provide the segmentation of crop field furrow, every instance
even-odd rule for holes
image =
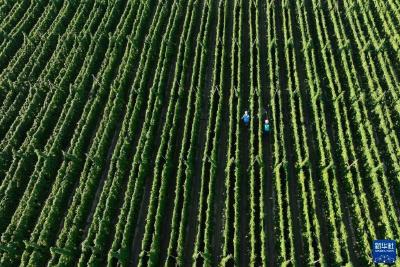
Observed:
[[[372,266],[377,264],[375,240],[400,241],[400,4],[397,0],[305,0],[162,0],[59,0],[17,1],[3,0],[0,7],[0,266],[165,266]],[[399,251],[398,246],[382,246],[380,253],[387,249],[386,262],[400,267],[400,261],[389,257]]]

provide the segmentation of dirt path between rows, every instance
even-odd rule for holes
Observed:
[[[112,140],[109,147],[107,152],[106,161],[104,165],[105,166],[102,171],[95,194],[95,196],[91,204],[91,205],[82,236],[86,237],[88,232],[88,230],[92,222],[94,213],[96,209],[98,203],[108,174],[108,172],[111,166],[111,159],[114,152],[114,150],[118,140],[118,136],[120,131],[122,122],[120,121],[119,121],[113,134]]]
[[[240,266],[248,266],[250,262],[250,243],[248,237],[250,231],[249,222],[250,215],[249,211],[250,207],[249,168],[249,143],[250,133],[250,128],[245,126],[240,122],[241,140],[239,148],[240,150],[240,160],[242,171],[242,177],[240,177],[239,194],[240,195],[239,208],[240,217],[239,224],[239,238],[241,254],[239,256],[240,262]],[[241,11],[243,15],[240,19],[242,27],[239,31],[241,31],[241,54],[239,55],[241,59],[241,64],[239,68],[241,76],[241,80],[240,89],[242,93],[241,96],[244,110],[237,110],[241,115],[245,110],[249,110],[249,93],[250,89],[249,61],[250,56],[249,53],[249,27],[248,22],[249,16],[248,11],[248,1],[242,0],[243,4]],[[250,114],[251,118],[255,119],[254,114]]]
[[[265,222],[264,226],[266,238],[266,244],[267,252],[266,250],[267,266],[275,266],[276,259],[275,258],[275,248],[274,244],[275,242],[274,219],[274,190],[272,181],[273,177],[273,157],[272,159],[273,151],[273,146],[272,133],[267,136],[264,136],[262,141],[267,145],[263,145],[263,154],[264,158],[263,161],[266,165],[265,170],[264,192],[265,196],[263,200],[264,202],[264,217]],[[262,102],[264,106],[259,108],[266,108],[269,120],[271,115],[270,100],[272,95],[271,88],[267,88],[268,75],[267,64],[267,31],[266,26],[267,20],[265,12],[263,12],[265,3],[267,2],[259,1],[258,11],[259,9],[259,30],[260,52],[261,57],[260,60],[260,82],[262,87],[260,88],[261,92]],[[271,125],[275,126],[273,121]],[[272,65],[272,62],[268,63]]]

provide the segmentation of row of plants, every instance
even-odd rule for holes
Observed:
[[[256,266],[260,263],[261,249],[261,241],[258,229],[259,225],[259,218],[260,212],[257,212],[260,207],[258,204],[260,200],[257,198],[258,190],[258,184],[260,184],[260,178],[263,179],[259,175],[260,164],[262,164],[258,150],[258,142],[263,142],[262,135],[257,134],[262,131],[262,123],[264,115],[260,108],[258,99],[262,99],[261,90],[259,86],[257,71],[259,67],[257,64],[257,60],[259,44],[259,38],[256,34],[258,25],[255,24],[256,22],[255,16],[258,11],[258,7],[256,6],[256,1],[250,1],[248,4],[248,16],[249,38],[249,81],[249,110],[251,114],[255,114],[257,119],[250,120],[250,127],[249,129],[251,134],[249,140],[249,161],[250,165],[248,166],[250,195],[249,197],[250,203],[250,218],[249,222],[250,240],[250,266]]]
[[[2,19],[0,25],[0,27],[4,28],[8,27],[8,31],[10,31],[14,28],[11,25],[12,20],[16,20],[19,19],[22,14],[24,9],[26,10],[29,6],[28,3],[24,3],[12,2],[10,3],[4,3],[0,8],[0,14],[2,15]],[[18,13],[18,12],[22,13],[19,16]],[[4,41],[4,37],[2,37],[2,41]],[[15,21],[14,24],[15,26]]]
[[[1,114],[3,114],[13,106],[19,107],[21,106],[20,102],[24,100],[27,92],[32,84],[31,81],[25,81],[25,85],[21,86],[22,81],[21,80],[25,78],[21,72],[24,67],[34,56],[34,51],[40,49],[44,43],[44,39],[37,38],[36,36],[44,36],[59,12],[54,12],[54,10],[49,7],[44,10],[39,19],[32,28],[28,35],[20,32],[23,35],[22,46],[14,55],[8,64],[0,73],[2,73],[0,80],[0,82],[4,88],[3,93],[6,94],[1,106]],[[21,75],[21,78],[16,78]],[[19,98],[15,99],[17,95]]]
[[[59,112],[62,106],[56,101],[65,101],[65,99],[69,93],[69,85],[75,78],[82,63],[77,52],[70,54],[69,59],[72,64],[68,66],[66,71],[57,88],[52,88],[53,97],[46,97],[45,102],[40,108],[40,111],[35,118],[33,126],[27,133],[28,138],[25,139],[18,150],[20,157],[13,157],[11,165],[7,172],[6,178],[4,179],[2,184],[6,189],[2,198],[1,205],[5,215],[3,219],[6,224],[13,212],[12,212],[16,205],[15,198],[19,199],[18,195],[22,194],[27,183],[32,184],[34,179],[27,180],[28,176],[33,170],[37,159],[35,150],[43,150],[50,133],[45,131],[48,129],[52,129],[55,125],[50,122],[54,119],[52,114]],[[28,118],[33,116],[34,113],[28,112],[23,115]],[[12,150],[12,146],[7,148]],[[50,108],[50,112],[46,111]]]
[[[214,137],[219,128],[220,112],[220,103],[222,103],[221,92],[223,88],[218,88],[220,79],[220,74],[222,63],[222,38],[224,30],[223,11],[224,13],[224,3],[220,2],[217,9],[212,2],[208,4],[210,17],[216,15],[216,27],[214,41],[210,46],[214,44],[212,59],[213,65],[211,77],[212,81],[209,85],[208,105],[209,109],[207,113],[207,127],[205,141],[201,163],[200,184],[199,202],[196,217],[196,234],[193,252],[191,262],[194,267],[200,264],[208,266],[212,265],[212,256],[209,250],[209,238],[209,232],[206,232],[208,227],[206,220],[210,220],[208,212],[212,212],[212,202],[214,186],[213,180],[216,179],[211,177],[211,171],[217,169],[216,151],[213,147],[214,143]],[[207,24],[210,21],[211,17],[208,18]]]
[[[288,163],[288,156],[286,150],[286,146],[289,141],[284,138],[285,134],[283,110],[284,106],[283,99],[284,84],[280,75],[281,69],[280,59],[284,58],[279,49],[283,45],[278,43],[278,19],[279,13],[278,6],[274,1],[270,1],[266,6],[267,12],[267,18],[270,23],[268,26],[268,60],[273,63],[269,65],[269,81],[271,96],[272,122],[274,122],[273,141],[273,153],[272,157],[273,163],[273,184],[276,191],[274,210],[274,228],[276,239],[275,243],[276,255],[275,261],[279,264],[283,265],[296,264],[293,227],[293,220],[290,208],[291,202],[289,188],[289,181],[292,177],[289,176]]]
[[[147,231],[142,240],[142,252],[149,250],[149,258],[147,264],[144,256],[140,258],[139,265],[159,266],[160,262],[160,256],[161,236],[169,236],[168,233],[162,232],[163,224],[168,223],[166,220],[167,190],[173,186],[173,172],[176,165],[174,156],[177,154],[177,141],[182,132],[179,121],[183,118],[181,116],[188,113],[185,109],[188,93],[185,84],[187,75],[194,52],[195,29],[201,14],[199,6],[201,2],[195,1],[196,2],[189,1],[183,26],[183,31],[180,38],[179,52],[177,56],[174,79],[172,83],[172,92],[169,97],[169,104],[167,110],[167,119],[163,128],[163,133],[161,137],[161,144],[157,153],[156,162],[163,157],[165,160],[164,166],[160,166],[161,174],[155,169],[153,179],[158,179],[157,175],[161,175],[159,192],[151,192],[152,196],[158,193],[157,201],[155,209],[155,215],[152,220],[147,220],[145,225],[154,223],[151,237]],[[164,152],[165,146],[167,146]],[[151,229],[150,227],[145,229]]]
[[[144,185],[146,176],[144,172],[148,172],[148,169],[144,170],[139,169],[144,160],[148,160],[149,155],[144,155],[144,149],[149,149],[154,146],[155,136],[150,137],[149,130],[158,126],[158,122],[161,110],[160,106],[162,97],[162,86],[158,86],[160,82],[160,79],[164,79],[168,70],[165,66],[171,59],[173,55],[167,54],[174,40],[171,36],[172,28],[173,23],[178,23],[180,17],[176,18],[176,5],[172,5],[169,1],[157,7],[156,18],[152,27],[152,40],[144,45],[148,47],[150,55],[160,54],[164,56],[158,58],[154,56],[150,57],[143,56],[141,60],[142,67],[138,67],[146,74],[144,76],[135,78],[135,84],[139,86],[140,97],[136,101],[133,113],[130,123],[130,128],[133,129],[140,125],[139,119],[145,107],[146,107],[146,116],[140,131],[137,134],[139,138],[133,156],[133,165],[130,170],[127,188],[125,194],[124,203],[121,209],[117,224],[111,249],[108,256],[108,265],[118,262],[125,266],[132,260],[127,257],[131,251],[132,239],[128,238],[133,238],[141,199],[143,195]],[[160,41],[162,25],[168,21],[168,26],[167,37],[171,40]],[[154,73],[150,72],[153,68],[156,62],[158,67],[155,70],[153,84],[149,84]],[[151,113],[154,108],[157,113],[153,116],[159,116],[154,118]],[[145,90],[150,86],[150,94]],[[146,98],[147,97],[147,106],[144,107]],[[172,8],[171,15],[167,12]],[[142,170],[142,177],[138,176]],[[145,147],[146,140],[150,140],[149,141]],[[129,230],[129,236],[125,236]],[[151,163],[149,161],[147,169]]]
[[[133,88],[138,94],[135,103],[130,103],[133,108],[132,115],[126,117],[130,119],[125,122],[130,124],[128,124],[129,137],[125,139],[121,148],[122,155],[119,159],[116,176],[121,178],[129,176],[126,187],[124,202],[121,208],[120,207],[118,221],[115,230],[112,245],[107,258],[108,265],[113,265],[119,260],[123,263],[128,258],[124,258],[124,254],[115,249],[120,244],[122,237],[122,232],[125,226],[129,207],[131,195],[132,197],[135,181],[129,174],[129,170],[133,171],[138,162],[134,162],[132,167],[126,162],[124,162],[124,156],[128,156],[132,160],[134,153],[137,157],[137,149],[132,151],[132,147],[135,143],[137,138],[140,134],[140,114],[147,96],[149,97],[148,101],[148,104],[151,105],[154,96],[151,90],[149,96],[146,90],[147,84],[152,76],[149,72],[152,61],[156,59],[153,57],[148,60],[149,56],[148,56],[156,46],[150,46],[150,42],[144,42],[144,49],[140,57],[139,67],[133,84]],[[165,12],[161,11],[169,6],[165,2],[164,6],[158,5],[149,34],[154,41],[161,42],[156,31],[159,27],[160,23],[159,20],[166,20],[168,17]],[[150,13],[150,6],[145,6],[142,10],[142,18],[147,17]],[[140,71],[144,71],[147,75],[139,76]],[[137,89],[134,88],[140,84],[144,85]]]
[[[304,6],[297,4],[297,8],[300,14],[298,18],[300,27],[303,46],[303,52],[305,60],[305,65],[310,96],[310,100],[312,103],[312,111],[314,116],[315,126],[317,136],[320,159],[319,165],[322,170],[322,175],[327,176],[333,176],[332,179],[337,180],[339,170],[335,167],[334,156],[334,149],[328,133],[328,125],[326,120],[327,116],[327,108],[325,102],[325,98],[321,97],[322,93],[321,77],[319,76],[316,65],[316,46],[310,42],[311,38],[310,27],[308,21],[307,13]],[[361,215],[360,203],[366,204],[364,199],[360,200],[355,190],[360,190],[362,193],[363,188],[356,188],[354,178],[352,171],[345,174],[339,174],[345,176],[344,182],[347,190],[352,193],[347,196],[351,198],[352,215],[358,215],[351,218],[353,223],[361,227],[360,229],[364,229],[364,220]],[[337,130],[340,141],[341,154],[343,162],[350,162],[349,157],[354,157],[351,150],[346,145],[345,135],[342,124],[339,120]],[[361,231],[365,234],[361,235],[360,244],[365,245],[366,237],[365,232]],[[325,255],[322,253],[320,261],[326,264],[326,257],[332,256],[329,254]],[[359,178],[358,164],[353,168],[356,170],[355,175]],[[369,214],[368,206],[364,206],[367,217]],[[369,249],[369,245],[365,248]]]
[[[71,143],[67,151],[63,153],[64,160],[62,165],[57,174],[56,182],[54,183],[52,191],[38,220],[43,222],[43,228],[39,227],[35,227],[33,234],[31,236],[31,242],[39,238],[38,242],[46,246],[52,243],[55,236],[54,232],[60,223],[61,218],[58,216],[65,211],[65,205],[69,198],[68,191],[72,191],[76,180],[79,176],[79,171],[83,165],[81,161],[90,144],[93,133],[96,129],[96,125],[98,120],[98,115],[102,113],[102,109],[109,93],[109,88],[113,78],[113,73],[118,63],[118,52],[120,53],[121,47],[115,47],[115,43],[111,38],[109,46],[107,43],[107,38],[105,34],[100,31],[96,35],[99,41],[96,50],[103,50],[105,44],[108,48],[104,58],[104,61],[99,72],[100,82],[95,77],[88,74],[89,78],[94,78],[89,98],[85,106],[80,120],[75,130]],[[104,24],[107,20],[105,19],[99,29],[104,30]],[[102,56],[95,53],[92,57],[97,57],[102,58]],[[29,257],[29,253],[25,253],[24,257]],[[52,205],[53,201],[59,205]],[[65,174],[65,181],[62,180]],[[58,215],[51,216],[53,213]],[[47,220],[48,217],[53,218]],[[47,216],[47,209],[49,214]],[[39,257],[40,254],[35,256]]]
[[[52,65],[43,63],[49,63],[50,59],[60,63],[55,65],[57,68],[53,71],[53,75],[58,74],[63,65],[62,63],[71,48],[71,39],[69,42],[69,48],[66,43],[67,49],[59,50],[54,49],[59,45],[58,38],[66,38],[65,32],[67,28],[65,24],[71,23],[72,19],[78,19],[74,15],[77,10],[66,5],[56,12],[49,8],[45,12],[43,18],[45,19],[39,21],[29,35],[24,33],[21,41],[24,45],[24,49],[20,49],[11,61],[5,72],[4,78],[3,82],[18,81],[22,80],[29,81],[31,86],[35,86],[35,82],[41,78],[40,74],[49,70]],[[17,94],[25,96],[29,90],[21,90],[15,86],[10,89],[5,100],[12,99]],[[22,103],[13,103],[14,101],[10,101],[4,104],[14,104],[19,110],[21,104],[25,103],[24,107],[29,104],[26,100],[31,99],[23,97]],[[53,54],[56,50],[57,52],[59,59]],[[18,125],[14,122],[13,127]],[[48,82],[54,82],[54,80],[49,80]],[[76,25],[84,25],[82,23]],[[47,39],[40,39],[44,37]]]
[[[244,140],[244,131],[241,124],[241,115],[247,104],[246,91],[249,85],[245,83],[244,71],[248,67],[243,63],[246,51],[243,48],[246,42],[244,30],[245,26],[244,24],[249,22],[245,20],[246,1],[241,0],[235,3],[238,6],[234,15],[237,20],[235,22],[237,25],[237,39],[233,41],[238,43],[237,53],[236,57],[237,61],[236,70],[237,73],[235,77],[236,78],[237,90],[236,121],[235,139],[234,170],[234,220],[233,227],[234,231],[233,236],[233,260],[235,264],[241,264],[244,260],[244,256],[248,252],[241,253],[241,251],[247,249],[241,245],[245,244],[246,240],[242,240],[245,229],[242,229],[241,224],[241,220],[242,214],[241,209],[248,200],[242,198],[244,189],[241,184],[246,184],[246,181],[242,182],[247,176],[247,171],[244,162],[248,153],[246,150],[242,151],[243,148],[248,140]]]
[[[179,266],[184,266],[186,259],[192,259],[193,255],[186,255],[186,250],[185,246],[188,235],[187,230],[189,218],[188,218],[192,203],[196,196],[192,195],[195,176],[195,167],[201,163],[196,163],[201,153],[201,149],[199,149],[199,142],[201,133],[199,131],[201,125],[206,123],[202,117],[207,102],[205,99],[206,78],[207,66],[215,56],[210,53],[210,48],[212,45],[213,32],[211,29],[216,21],[217,11],[215,3],[209,2],[204,2],[203,14],[202,18],[201,27],[204,35],[198,35],[198,42],[196,53],[197,54],[196,61],[198,68],[198,73],[195,67],[192,71],[191,90],[196,92],[195,107],[195,112],[193,118],[193,122],[191,126],[190,140],[188,152],[184,163],[185,165],[184,175],[185,179],[183,197],[183,201],[181,215],[181,219],[179,223],[179,230],[177,238],[177,254],[176,261]]]
[[[81,102],[86,98],[82,95],[85,91],[90,79],[90,74],[86,75],[95,69],[99,63],[96,58],[101,54],[101,49],[97,49],[95,56],[87,58],[91,61],[87,61],[80,74],[87,77],[76,91],[70,92],[71,93],[60,117],[61,119],[55,128],[55,132],[50,136],[49,141],[43,152],[35,149],[38,159],[33,175],[36,179],[31,179],[24,195],[17,210],[14,215],[12,223],[8,225],[7,231],[3,234],[3,238],[14,238],[17,242],[21,242],[24,236],[35,221],[31,216],[40,212],[35,208],[39,207],[39,203],[45,199],[39,200],[43,195],[46,196],[45,192],[51,184],[49,184],[49,178],[44,178],[55,172],[56,162],[62,154],[60,150],[69,139],[68,135],[69,131],[62,131],[60,135],[58,134],[62,127],[71,127],[78,118]],[[44,118],[54,119],[46,113]],[[42,135],[44,132],[36,132],[35,135]],[[78,53],[74,50],[72,54],[76,57]],[[72,96],[76,97],[74,102],[72,102]],[[45,121],[48,125],[50,121]],[[93,48],[91,51],[90,56],[93,52]],[[86,44],[83,41],[82,45]],[[81,98],[78,102],[78,97]],[[38,128],[43,130],[43,127]],[[71,106],[68,104],[75,104]]]
[[[321,40],[322,36],[321,29],[317,26],[321,43],[328,43],[328,48],[329,54],[323,49],[325,68],[328,76],[332,97],[334,101],[335,114],[336,120],[344,119],[346,123],[339,121],[337,124],[341,134],[340,141],[342,148],[342,155],[343,159],[348,159],[345,150],[347,144],[343,143],[345,138],[341,129],[345,124],[345,127],[351,128],[351,123],[355,123],[348,117],[349,112],[355,112],[355,120],[359,126],[358,133],[351,133],[347,128],[346,136],[351,145],[354,134],[359,134],[361,138],[361,146],[363,153],[366,157],[367,175],[372,178],[373,186],[369,188],[370,184],[366,183],[364,178],[363,185],[359,185],[359,191],[363,190],[363,187],[372,192],[379,202],[382,197],[382,193],[380,189],[381,184],[377,181],[376,172],[379,168],[374,167],[375,165],[374,160],[371,154],[370,148],[374,149],[374,142],[373,137],[368,137],[364,126],[369,124],[368,119],[362,119],[362,115],[365,111],[365,107],[364,98],[361,94],[357,96],[358,92],[355,88],[360,88],[359,81],[355,79],[354,71],[357,69],[354,65],[351,53],[346,49],[342,49],[340,53],[350,91],[348,96],[342,93],[342,84],[338,81],[339,74],[335,64],[338,59],[335,59],[332,46],[330,45],[323,13],[321,12],[323,35],[324,33],[326,42]],[[339,47],[344,47],[343,42],[343,38],[340,34],[335,12],[331,8],[331,13],[329,17],[331,17]],[[348,169],[357,163],[356,176],[359,180],[358,162],[357,155],[354,155],[353,162],[347,161]],[[360,247],[365,251],[369,251],[365,235],[362,237],[364,244]],[[372,225],[367,211],[366,215],[367,223],[373,237]],[[382,213],[383,218],[387,217],[387,212],[382,210],[382,206],[374,209]],[[352,182],[350,179],[354,179],[348,172],[346,176],[349,185],[351,186]],[[361,195],[362,204],[366,202],[364,195]],[[384,225],[385,230],[391,232],[388,225]],[[348,99],[352,100],[351,103],[345,103]],[[358,151],[351,148],[353,154]],[[359,110],[364,106],[364,112]],[[351,107],[351,110],[347,110],[347,106]],[[329,56],[331,63],[327,62]],[[341,33],[345,32],[341,27]],[[328,68],[332,65],[332,71]],[[343,111],[338,110],[343,107]],[[358,231],[363,231],[363,229],[358,229]],[[339,89],[336,93],[335,88]],[[342,27],[344,25],[338,24]]]
[[[2,28],[3,41],[0,45],[0,56],[1,60],[0,67],[0,71],[6,67],[6,63],[12,58],[15,53],[21,46],[23,42],[22,41],[24,37],[23,33],[31,30],[35,23],[42,14],[45,8],[46,7],[37,3],[26,3],[20,2],[17,9],[13,13],[8,16],[9,19],[4,21],[4,24]]]
[[[290,126],[286,125],[290,130],[294,143],[294,154],[292,158],[295,167],[293,179],[296,179],[297,187],[298,191],[290,194],[296,194],[300,200],[296,203],[299,207],[299,212],[302,214],[299,227],[302,234],[302,245],[304,250],[302,260],[311,263],[315,261],[318,254],[314,247],[319,245],[319,239],[315,240],[312,235],[312,224],[316,219],[315,202],[314,195],[315,190],[311,166],[309,148],[304,125],[305,121],[304,112],[302,104],[302,91],[304,90],[299,83],[297,68],[297,62],[295,52],[295,37],[293,32],[292,11],[291,4],[287,2],[282,5],[285,55],[286,67],[286,85],[289,96],[290,116]],[[300,261],[299,264],[305,264]],[[333,227],[334,232],[337,230]],[[319,232],[315,233],[319,236]]]
[[[12,161],[11,150],[18,150],[28,135],[27,134],[28,130],[32,128],[32,125],[38,126],[38,123],[34,124],[35,116],[32,115],[44,110],[43,103],[47,95],[52,95],[48,92],[54,92],[55,88],[54,89],[55,80],[49,80],[59,77],[60,71],[67,67],[62,64],[56,64],[58,70],[56,74],[48,75],[46,71],[40,83],[35,86],[35,90],[29,90],[28,98],[23,96],[27,94],[22,92],[21,93],[23,106],[16,109],[21,115],[17,116],[16,119],[12,121],[12,125],[5,128],[7,132],[0,145],[3,149],[3,163],[1,171],[3,174],[8,170]],[[56,56],[52,57],[54,48],[55,48],[54,39],[49,38],[41,49],[37,49],[24,69],[32,77],[38,77],[40,72],[33,73],[34,70],[38,70],[40,65],[37,66],[39,58],[43,58],[47,57],[47,60],[51,62],[54,60],[58,61],[63,58],[66,59],[74,54],[69,53],[65,54],[68,50],[64,48],[61,53],[56,53]],[[50,30],[54,37],[56,32],[65,33],[65,27],[61,24],[64,22],[59,19]],[[68,13],[66,8],[61,13],[63,18],[70,15],[71,9]],[[71,50],[72,46],[71,42],[66,42],[65,44],[69,50]],[[19,78],[24,77],[24,74],[20,74],[23,76],[18,76]],[[41,71],[43,70],[43,66],[41,66]],[[49,69],[47,65],[46,70]]]
[[[108,34],[110,39],[111,46],[116,46],[111,55],[111,60],[105,72],[108,74],[107,84],[100,84],[111,91],[106,106],[100,119],[98,127],[95,131],[94,139],[87,154],[88,158],[83,167],[78,187],[72,201],[72,203],[66,215],[62,230],[59,236],[52,254],[49,264],[53,265],[57,264],[64,265],[75,263],[79,257],[80,253],[79,245],[85,238],[87,231],[84,226],[92,220],[93,204],[100,204],[95,197],[98,190],[103,189],[107,192],[107,185],[103,186],[103,181],[109,166],[109,155],[113,154],[114,147],[113,143],[120,129],[119,122],[119,116],[124,113],[127,100],[135,94],[131,91],[129,86],[122,86],[129,78],[124,75],[127,64],[126,60],[122,61],[130,52],[131,47],[127,44],[128,40],[125,37],[121,38],[123,32],[128,35],[132,29],[130,24],[135,13],[130,12],[130,6],[127,6],[123,3],[114,3],[114,5],[110,5],[110,15],[106,16],[107,22],[102,32]],[[72,251],[71,253],[57,253],[57,249]],[[117,79],[122,83],[116,83]]]
[[[393,63],[389,60],[389,55],[384,51],[379,51],[377,54],[379,65],[374,61],[370,51],[360,50],[362,65],[367,77],[369,90],[365,90],[365,101],[374,103],[373,108],[366,108],[369,117],[373,118],[374,112],[378,117],[378,122],[384,136],[383,141],[386,144],[385,151],[388,150],[390,157],[390,164],[394,170],[393,175],[396,175],[400,169],[398,156],[399,146],[399,141],[395,133],[397,128],[393,123],[392,118],[397,121],[400,106],[396,104],[399,96],[395,88],[398,88],[398,80],[396,75],[390,75],[395,72]],[[360,27],[360,23],[358,19],[355,19],[355,24],[351,18],[349,20],[358,48],[365,46],[368,42],[364,36],[364,33]],[[362,12],[362,16],[367,26],[370,38],[368,39],[372,41],[373,45],[377,45],[375,34],[376,34],[378,39],[380,35],[372,30],[377,26],[372,22],[373,25],[369,25],[365,12]],[[377,73],[377,69],[382,70],[384,74],[382,82],[373,77],[379,77]],[[396,188],[399,181],[399,177],[396,179],[391,179],[392,186]],[[391,112],[391,107],[394,103],[394,109],[398,112]],[[387,84],[388,88],[383,89],[383,82]],[[389,90],[391,93],[391,97],[386,95]]]
[[[270,109],[270,99],[265,96],[270,96],[272,92],[267,92],[268,88],[268,77],[264,72],[267,68],[264,60],[267,58],[267,47],[263,47],[262,39],[267,46],[267,36],[263,36],[261,28],[264,22],[262,18],[264,18],[263,1],[257,0],[253,2],[253,10],[255,10],[255,37],[256,51],[255,55],[256,73],[257,80],[254,84],[258,90],[258,93],[256,99],[258,106],[258,117],[260,118],[258,121],[258,147],[256,148],[258,152],[256,158],[258,162],[259,169],[258,173],[259,177],[258,184],[254,183],[253,190],[253,194],[257,195],[257,189],[258,191],[258,199],[255,197],[253,202],[258,203],[259,213],[258,231],[254,235],[259,238],[258,249],[259,247],[259,262],[263,265],[268,265],[267,253],[267,246],[266,242],[267,238],[266,221],[266,201],[272,201],[267,199],[266,190],[267,179],[269,178],[266,173],[270,171],[268,167],[272,165],[268,158],[269,157],[267,147],[264,141],[265,139],[263,130],[263,125],[264,111],[268,116]],[[271,143],[271,135],[267,135],[267,142]]]
[[[237,125],[236,124],[236,116],[229,116],[227,147],[227,154],[226,156],[227,160],[224,174],[225,178],[224,188],[225,186],[224,218],[224,223],[222,257],[220,263],[221,266],[226,266],[229,262],[233,260],[233,248],[234,224],[233,226],[234,206],[235,201],[234,198],[234,173],[235,167],[234,163],[235,147],[235,133]],[[232,18],[232,33],[230,51],[230,78],[229,101],[229,114],[234,114],[236,110],[238,98],[238,82],[237,78],[238,46],[237,40],[239,27],[238,22],[239,17],[237,16],[239,7],[239,1],[233,1],[233,10],[231,14]]]
[[[366,167],[369,174],[368,176],[371,180],[371,185],[370,185],[376,201],[382,204],[382,199],[388,201],[385,209],[381,204],[379,208],[382,213],[383,221],[391,220],[392,224],[384,223],[386,230],[386,235],[392,236],[393,230],[398,233],[398,223],[394,221],[396,215],[392,198],[390,196],[390,192],[388,185],[387,177],[382,167],[383,166],[373,134],[372,126],[367,114],[366,109],[365,96],[362,94],[357,94],[357,88],[361,88],[359,80],[355,78],[354,73],[357,69],[352,58],[350,51],[344,51],[341,54],[342,63],[349,87],[349,96],[344,100],[351,99],[358,99],[347,106],[351,107],[350,112],[354,112],[354,119],[349,122],[358,123],[361,125],[356,129],[361,142],[361,150],[363,155],[362,159],[366,161]],[[343,38],[340,34],[345,32],[343,22],[338,18],[336,13],[331,14],[332,21],[335,31],[335,35],[338,41],[339,45],[341,45]],[[388,229],[392,228],[388,225],[394,226],[391,230]],[[341,91],[339,87],[339,93]]]
[[[112,235],[112,231],[102,230],[102,228],[111,228],[110,224],[117,214],[119,196],[122,188],[120,188],[126,173],[128,152],[127,147],[134,134],[129,127],[129,123],[136,98],[134,93],[129,99],[121,130],[119,133],[117,143],[114,149],[107,173],[101,175],[107,175],[102,191],[86,236],[81,245],[82,249],[78,265],[85,266],[88,264],[98,264],[104,260],[104,251],[108,241]],[[138,0],[125,8],[124,17],[127,16],[127,19],[122,20],[115,32],[118,36],[117,39],[121,39],[127,36],[128,42],[123,59],[121,70],[122,74],[120,79],[115,81],[114,86],[121,87],[128,87],[132,85],[133,76],[131,75],[136,69],[137,65],[135,61],[138,57],[137,52],[132,44],[131,39],[137,32],[140,21],[144,19],[143,7]],[[136,11],[136,16],[129,14],[135,14]]]
[[[82,92],[76,99],[77,102],[73,102],[82,105],[87,97],[89,93],[92,83],[93,77],[97,72],[96,66],[102,66],[102,69],[100,69],[100,73],[102,73],[107,65],[105,64],[101,65],[101,60],[105,57],[103,56],[104,50],[103,45],[105,42],[98,43],[100,44],[93,43],[93,47],[96,49],[94,54],[88,53],[88,58],[92,57],[95,60],[90,60],[90,67],[86,70],[83,81],[82,80],[78,92]],[[110,62],[111,70],[115,70],[118,63],[123,55],[123,44],[119,43],[115,44],[112,40],[111,48],[115,49],[111,56],[113,56],[111,62],[109,57],[106,57],[104,62]],[[53,186],[53,190],[55,191],[59,188],[61,181],[59,180],[56,180]],[[108,72],[108,84],[112,83],[111,82],[112,76],[112,72]],[[78,111],[84,107],[78,108],[78,106],[73,106],[69,109]],[[31,260],[34,261],[40,258],[39,253]],[[126,16],[123,16],[121,20],[122,22],[126,22]],[[113,16],[110,16],[106,18],[110,21]],[[57,151],[60,155],[63,150],[59,149],[60,150]],[[105,52],[109,55],[110,55],[110,52]],[[102,25],[101,29],[105,29]],[[59,175],[58,177],[60,179],[62,178]],[[86,94],[82,93],[86,91]],[[44,195],[43,191],[41,194]],[[101,37],[101,35],[98,36]],[[43,168],[42,171],[43,174]]]
[[[232,42],[231,37],[231,18],[233,13],[231,11],[232,4],[228,2],[221,3],[218,8],[218,19],[221,29],[217,31],[217,38],[215,60],[215,66],[213,70],[213,88],[211,93],[216,95],[218,100],[218,104],[215,116],[215,123],[213,131],[212,148],[209,157],[210,162],[208,192],[206,203],[207,204],[204,233],[204,238],[203,257],[205,266],[215,266],[218,252],[215,249],[214,243],[217,242],[215,232],[221,230],[217,228],[218,224],[216,223],[218,219],[215,215],[220,216],[220,214],[216,214],[215,209],[219,206],[215,199],[218,191],[216,189],[217,180],[222,179],[221,174],[223,174],[227,163],[224,150],[227,146],[226,141],[224,138],[226,130],[223,129],[228,108],[226,99],[229,92],[231,70],[230,67],[230,57],[231,53],[229,44]]]
[[[206,40],[204,35],[206,22],[209,12],[207,4],[203,4],[201,12],[196,12],[197,16],[197,22],[200,20],[198,31],[196,31],[196,27],[191,27],[190,33],[186,38],[186,44],[192,49],[190,53],[194,56],[192,60],[193,67],[191,69],[190,83],[188,91],[187,110],[184,119],[184,125],[188,125],[183,130],[181,145],[179,152],[178,165],[176,173],[176,182],[174,194],[174,202],[171,223],[171,231],[168,243],[168,248],[167,257],[165,260],[165,266],[168,266],[174,262],[179,266],[183,266],[183,260],[178,255],[181,251],[177,252],[178,240],[180,236],[180,225],[186,225],[188,217],[187,212],[188,195],[191,187],[191,178],[184,173],[188,169],[193,169],[187,159],[187,155],[192,152],[194,147],[190,143],[194,127],[198,128],[201,112],[198,104],[201,99],[202,88],[197,85],[203,78],[199,72],[201,61],[205,59],[202,58],[202,45],[196,45],[192,48],[194,40],[199,44]],[[182,72],[179,83],[184,83],[185,72]],[[189,59],[184,59],[184,67],[189,63]],[[197,33],[196,38],[189,37],[195,32]],[[199,8],[199,3],[195,3],[196,8]],[[189,53],[185,51],[185,56],[188,57]]]

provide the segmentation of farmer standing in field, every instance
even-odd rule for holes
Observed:
[[[249,125],[250,117],[248,114],[248,111],[245,111],[245,113],[242,117],[243,123],[244,121],[245,126],[248,126]]]
[[[270,131],[270,126],[269,121],[267,118],[264,123],[263,129],[266,134],[268,134]]]

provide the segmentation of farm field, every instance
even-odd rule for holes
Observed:
[[[400,240],[400,3],[395,0],[230,0],[39,0],[2,0],[0,8],[0,266],[372,266],[372,241],[378,239]],[[264,119],[270,120],[271,132],[263,133]],[[249,112],[250,122],[247,127],[241,119],[245,111]]]

